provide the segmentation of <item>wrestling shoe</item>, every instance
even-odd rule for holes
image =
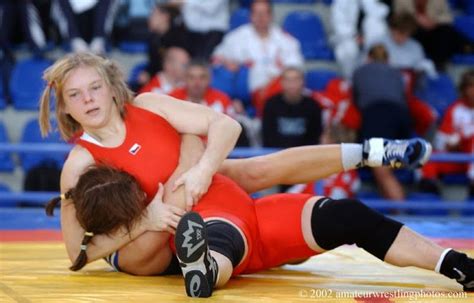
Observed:
[[[210,297],[217,278],[218,267],[216,262],[210,254],[205,223],[199,214],[192,212],[188,212],[183,216],[179,222],[176,230],[175,239],[176,252],[183,274],[185,282],[186,292],[189,297]]]
[[[389,166],[396,169],[403,168],[413,169],[423,166],[428,160],[431,154],[432,148],[430,143],[420,138],[416,138],[408,140],[392,140],[380,138],[373,138],[364,141],[363,148],[363,165],[372,167]]]
[[[463,290],[466,291],[474,292],[474,259],[468,257],[466,254],[458,252],[454,250],[450,250],[446,255],[441,265],[440,272],[444,275],[452,279],[457,279],[455,280],[463,286]]]

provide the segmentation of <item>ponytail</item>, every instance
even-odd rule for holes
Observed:
[[[90,232],[85,232],[84,235],[80,248],[81,248],[80,252],[78,256],[71,267],[69,269],[73,271],[76,271],[81,269],[86,265],[88,260],[87,253],[87,246],[90,242],[94,234]]]
[[[59,196],[52,199],[47,203],[45,207],[45,211],[47,216],[54,216],[54,208],[58,205],[61,200],[63,200],[71,198],[71,190],[67,192],[65,193],[67,194],[62,194]]]

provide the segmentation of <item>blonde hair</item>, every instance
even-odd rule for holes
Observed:
[[[82,126],[69,115],[64,112],[65,105],[63,95],[63,88],[66,80],[72,71],[80,67],[91,67],[95,69],[112,91],[116,105],[123,117],[125,113],[125,104],[133,101],[133,92],[127,87],[120,69],[112,60],[95,55],[91,53],[79,53],[75,54],[70,54],[56,61],[52,66],[44,71],[43,78],[48,84],[41,95],[40,104],[39,122],[42,135],[45,136],[51,131],[50,114],[50,103],[51,93],[54,88],[55,96],[55,112],[61,137],[67,141],[73,137],[76,133],[82,131]]]

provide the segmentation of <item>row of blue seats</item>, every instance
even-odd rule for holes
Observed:
[[[282,25],[283,29],[295,37],[301,43],[302,53],[306,59],[321,60],[333,60],[334,56],[331,48],[326,36],[326,31],[320,18],[316,13],[309,11],[292,11],[285,18]],[[454,23],[454,27],[472,41],[474,41],[474,14],[472,15],[464,15],[456,16]],[[250,13],[248,9],[242,8],[232,12],[230,23],[230,31],[235,28],[250,21]],[[453,58],[453,63],[460,64],[474,64],[474,55],[455,55]]]
[[[43,59],[33,58],[20,61],[14,66],[10,81],[10,92],[13,102],[14,108],[20,110],[38,110],[40,95],[46,84],[41,78],[43,72],[53,62]],[[222,66],[217,66],[212,69],[213,86],[227,93],[232,97],[247,101],[250,101],[250,92],[248,86],[248,69],[245,67],[240,68],[236,73],[231,72]],[[332,79],[339,76],[336,72],[329,70],[312,70],[307,73],[306,86],[312,90],[323,90],[328,82]],[[131,71],[128,79],[129,83],[135,82],[139,72],[146,68],[146,63],[139,63]],[[0,97],[0,109],[6,108],[6,103],[4,99]],[[3,96],[3,89],[0,78],[0,96]]]
[[[15,109],[22,110],[36,110],[39,108],[38,103],[42,89],[46,86],[41,78],[42,72],[52,63],[44,59],[32,59],[26,59],[18,62],[13,69],[10,81],[10,92]],[[441,116],[446,109],[457,97],[457,90],[452,80],[448,74],[442,74],[436,79],[427,79],[417,92],[418,97],[432,105]],[[237,98],[247,102],[250,100],[250,92],[248,86],[248,69],[245,67],[240,68],[236,73],[232,72],[221,66],[215,66],[212,70],[212,85],[228,94],[233,98]],[[315,69],[307,72],[306,77],[306,86],[312,90],[324,90],[329,81],[339,76],[335,71],[324,69]],[[139,63],[131,71],[128,80],[131,83],[135,82],[139,72],[145,68],[146,63]],[[0,97],[0,109],[6,108],[6,103],[4,99]],[[0,78],[0,96],[3,96],[3,89]]]
[[[313,12],[300,10],[291,12],[286,16],[282,25],[285,30],[300,41],[302,53],[306,60],[321,60],[334,61],[334,54],[329,44],[323,24],[318,15]],[[233,11],[230,17],[229,31],[234,29],[242,25],[250,22],[250,12],[248,8],[240,8]],[[144,53],[147,47],[145,42],[135,41],[121,41],[119,45],[120,50],[129,53]]]
[[[318,15],[311,11],[298,10],[289,13],[284,19],[282,25],[283,29],[300,41],[302,53],[306,60],[319,60],[334,61],[334,56],[333,51],[329,43],[323,23]],[[474,15],[455,16],[454,27],[472,41],[474,41]],[[250,13],[248,8],[239,8],[232,12],[230,19],[230,31],[244,24],[250,22]],[[119,44],[119,48],[124,52],[141,53],[146,51],[146,44],[143,42],[124,41]],[[474,64],[474,55],[467,55],[459,54],[452,57],[452,62],[456,64]]]
[[[425,78],[415,93],[418,97],[432,106],[441,117],[449,105],[458,98],[456,86],[450,76],[445,73],[441,73],[438,78],[433,79]],[[248,70],[246,67],[242,67],[235,73],[228,70],[223,66],[214,66],[212,69],[212,86],[225,92],[230,96],[244,101],[249,102],[250,98],[250,93],[247,82]],[[340,77],[338,73],[332,70],[326,69],[315,69],[306,72],[305,79],[306,87],[311,90],[316,91],[320,91],[324,90],[329,82],[333,79]],[[135,83],[140,72],[146,68],[146,63],[140,63],[133,68],[128,79],[129,83]]]
[[[21,143],[64,143],[57,131],[51,133],[48,137],[44,138],[41,135],[38,122],[36,118],[27,122],[23,130],[21,138]],[[54,162],[58,168],[62,167],[66,155],[60,154],[38,153],[24,153],[18,153],[20,164],[22,168],[25,172],[28,171],[42,162],[46,160]],[[0,172],[13,172],[15,165],[14,159],[12,153],[6,152],[0,152]],[[6,128],[0,121],[0,143],[10,143],[7,133]],[[53,126],[55,124],[53,120],[52,122]]]

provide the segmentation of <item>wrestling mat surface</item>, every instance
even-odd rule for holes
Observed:
[[[182,277],[178,276],[164,277],[138,277],[112,271],[105,261],[98,261],[87,266],[79,272],[72,272],[67,269],[70,265],[60,235],[58,218],[45,218],[41,209],[0,209],[0,302],[184,302],[197,300],[186,297]],[[474,293],[465,293],[457,283],[432,272],[414,268],[399,268],[385,264],[355,246],[345,246],[315,257],[302,264],[282,267],[256,274],[243,276],[231,280],[225,289],[217,290],[206,302],[383,302],[474,302]],[[446,246],[456,248],[474,256],[474,218],[429,218],[397,217],[410,227]]]

